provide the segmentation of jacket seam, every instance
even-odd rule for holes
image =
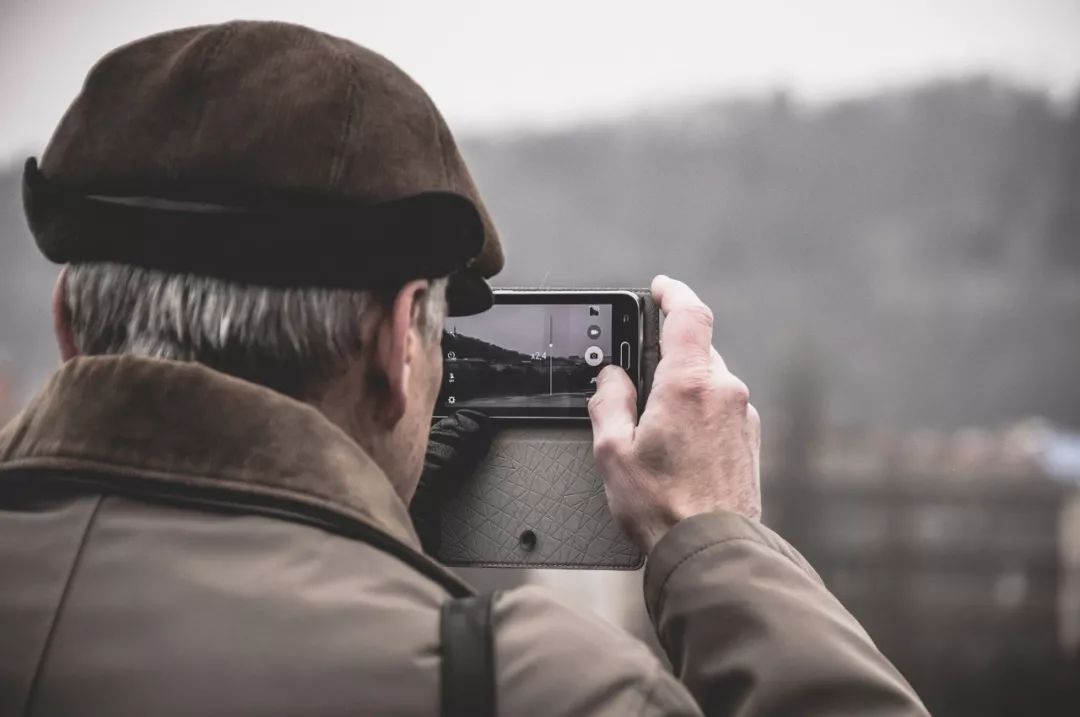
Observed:
[[[303,491],[213,477],[208,479],[190,474],[166,474],[160,471],[139,472],[123,466],[91,465],[90,470],[99,470],[104,481],[116,478],[145,483],[149,486],[146,490],[129,490],[110,485],[112,493],[131,494],[152,500],[177,500],[183,503],[204,503],[217,506],[230,506],[280,520],[316,527],[349,540],[357,541],[392,557],[454,596],[459,589],[462,595],[472,594],[472,588],[458,576],[438,562],[377,524],[358,515],[358,511],[329,499]],[[281,511],[270,514],[262,511],[260,506],[243,502],[244,498],[254,498],[293,501],[300,506],[324,511],[332,517],[329,524],[324,517],[295,512],[287,506]],[[7,473],[16,473],[20,470],[38,470],[51,468],[70,474],[70,467],[33,465],[31,461],[20,460],[0,464],[0,480]],[[334,517],[347,520],[352,524],[375,534],[379,538],[363,537],[334,528],[332,521]],[[237,502],[203,501],[198,491],[221,489],[237,498]],[[185,492],[161,493],[154,489],[163,485],[174,488],[195,488],[195,494]],[[406,549],[402,555],[379,542],[385,538],[392,545]],[[175,485],[169,478],[191,479],[194,483]],[[413,558],[404,556],[405,551],[425,567],[413,563]],[[76,475],[66,479],[85,482]],[[104,495],[111,491],[107,488],[101,488]],[[108,472],[111,467],[116,473]]]
[[[24,707],[23,714],[30,715],[34,704],[44,667],[49,655],[55,633],[63,612],[75,575],[78,570],[92,527],[105,496],[102,494],[97,496],[96,501],[88,518],[70,568],[40,654]]]
[[[653,700],[658,684],[660,681],[658,674],[662,669],[656,665],[651,672],[648,689],[643,692],[643,698],[640,706],[637,712],[638,716],[646,714],[646,709],[652,706],[656,706]]]
[[[351,504],[348,498],[335,498],[325,494],[301,488],[247,480],[230,472],[200,474],[188,466],[181,466],[177,469],[151,465],[140,467],[100,457],[57,451],[46,456],[23,456],[0,462],[0,474],[26,469],[52,469],[69,472],[74,469],[98,471],[135,478],[148,478],[153,481],[170,482],[176,480],[189,481],[200,486],[212,483],[221,483],[238,492],[275,497],[296,497],[337,512],[353,520],[369,524],[387,534],[393,535],[386,527],[375,523],[374,518]],[[56,465],[54,461],[68,462],[81,465]],[[408,544],[401,537],[393,536],[398,541]]]
[[[785,553],[777,549],[773,546],[762,540],[749,537],[740,536],[726,538],[709,543],[696,549],[679,560],[665,575],[658,590],[656,613],[653,620],[658,621],[662,613],[664,604],[666,600],[666,586],[677,570],[685,563],[706,550],[735,542],[746,542],[762,546],[783,557],[790,562],[803,574],[807,574],[805,568]]]
[[[88,452],[67,452],[57,447],[44,455],[26,455],[16,456],[0,461],[0,472],[30,468],[70,470],[71,465],[55,465],[55,461],[77,464],[74,468],[81,469],[86,465],[93,469],[105,469],[128,475],[151,475],[165,480],[180,479],[199,481],[217,481],[231,484],[239,488],[250,488],[253,492],[270,491],[303,495],[326,503],[338,505],[342,504],[353,513],[361,512],[348,503],[346,499],[336,499],[320,492],[289,486],[258,482],[243,478],[243,471],[200,472],[201,467],[184,464],[165,466],[150,463],[140,466],[112,459],[107,456],[93,455]]]

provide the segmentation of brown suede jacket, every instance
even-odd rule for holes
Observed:
[[[379,468],[355,443],[312,408],[283,396],[193,364],[113,357],[76,359],[65,364],[33,402],[0,433],[0,715],[427,715],[439,712],[439,605],[470,588],[422,553],[406,509]],[[540,591],[529,587],[503,593],[495,605],[498,712],[507,715],[924,715],[925,710],[912,690],[797,553],[766,527],[733,515],[711,514],[687,520],[673,528],[650,555],[645,580],[646,605],[678,677],[667,671],[642,644],[601,620],[577,613]]]

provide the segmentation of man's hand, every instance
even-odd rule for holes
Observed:
[[[729,511],[753,519],[760,519],[761,505],[759,477],[760,419],[748,400],[748,387],[730,372],[712,344],[712,312],[685,283],[660,275],[652,282],[652,294],[666,317],[661,336],[663,356],[657,367],[650,396],[638,422],[636,412],[636,389],[624,371],[612,365],[600,372],[597,391],[588,404],[594,435],[594,454],[605,481],[606,495],[613,514],[633,539],[648,553],[671,527],[684,518],[713,511]]]

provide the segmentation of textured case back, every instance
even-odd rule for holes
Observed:
[[[642,555],[622,533],[608,510],[603,483],[593,460],[591,432],[588,426],[562,427],[557,425],[509,427],[501,431],[477,473],[443,509],[440,560],[449,565],[468,565],[636,569],[643,561]]]
[[[444,564],[462,566],[616,569],[638,569],[645,558],[623,533],[608,510],[603,482],[593,459],[591,428],[587,420],[504,423],[484,461],[442,510],[441,546],[437,556]],[[659,324],[655,305],[646,291],[643,295],[642,389],[640,398],[643,405],[659,355]]]

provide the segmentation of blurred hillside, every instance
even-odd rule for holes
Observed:
[[[1043,95],[982,78],[910,88],[824,107],[806,107],[782,94],[767,99],[731,100],[552,133],[467,138],[463,147],[507,244],[508,266],[498,283],[559,286],[642,285],[658,270],[687,279],[713,307],[717,317],[716,346],[751,386],[767,423],[784,402],[781,376],[800,371],[819,378],[832,423],[955,427],[998,424],[1032,414],[1080,427],[1080,121],[1080,103],[1054,108]],[[7,360],[22,397],[55,366],[47,308],[54,269],[38,256],[24,226],[19,195],[19,166],[0,171],[0,364]]]
[[[466,152],[507,244],[508,263],[502,284],[642,285],[658,270],[687,279],[711,305],[718,316],[715,343],[735,371],[746,378],[764,415],[784,404],[780,374],[809,361],[799,371],[819,375],[832,422],[942,426],[993,424],[1033,414],[1080,426],[1080,122],[1080,101],[1065,109],[1052,107],[1042,95],[981,78],[928,85],[810,110],[782,95],[766,100],[733,101],[552,134],[468,141]]]

